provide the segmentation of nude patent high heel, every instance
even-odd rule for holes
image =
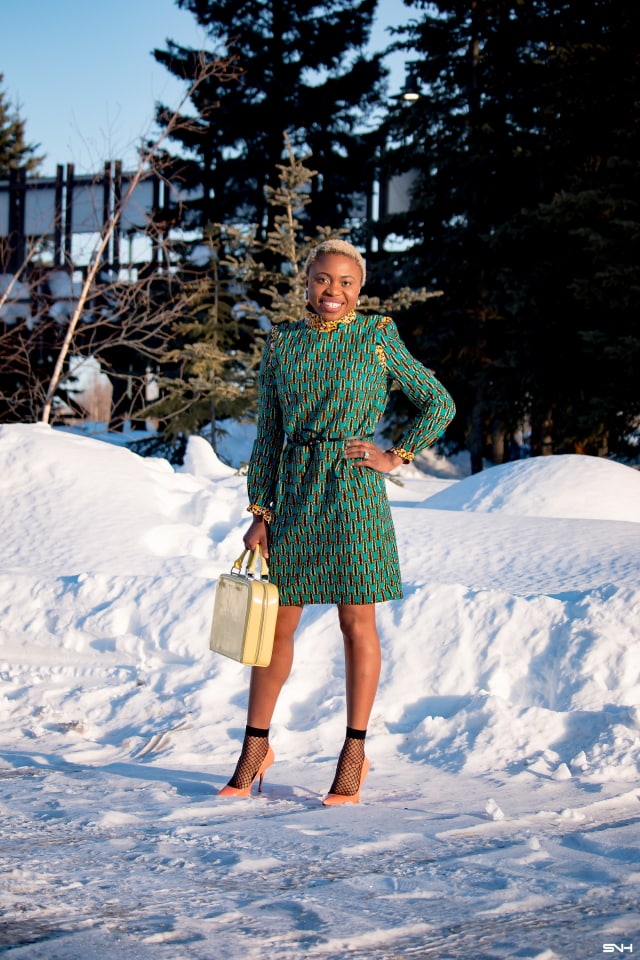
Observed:
[[[258,792],[261,792],[265,773],[274,761],[275,757],[272,747],[269,745],[263,761],[250,784],[246,787],[242,788],[236,788],[232,787],[228,784],[219,791],[218,796],[239,797],[248,797],[255,782],[259,777]]]
[[[351,803],[356,804],[360,802],[360,794],[363,783],[370,769],[370,763],[368,759],[364,758],[361,771],[359,784],[357,792],[351,795],[345,795],[334,793],[330,793],[322,800],[322,804],[328,806],[333,806]]]

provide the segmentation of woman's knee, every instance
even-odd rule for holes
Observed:
[[[282,669],[290,668],[293,659],[294,637],[302,612],[302,607],[288,607],[280,607],[276,623],[272,659],[272,663],[278,661]]]
[[[377,646],[378,638],[375,615],[375,604],[365,605],[341,605],[338,609],[340,626],[346,646]]]
[[[281,606],[278,611],[278,615],[276,620],[275,635],[276,639],[288,643],[293,643],[293,638],[301,617],[303,608],[300,606]]]

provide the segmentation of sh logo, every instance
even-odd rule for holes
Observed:
[[[633,944],[623,944],[605,943],[603,946],[603,954],[616,954],[633,953]]]

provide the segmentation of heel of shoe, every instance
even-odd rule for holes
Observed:
[[[262,792],[262,787],[266,770],[271,766],[275,759],[274,752],[271,746],[269,746],[265,758],[258,771],[259,782],[258,785],[258,792]]]
[[[237,788],[233,787],[228,784],[219,790],[218,796],[234,797],[238,798],[243,797],[249,797],[254,783],[258,778],[258,792],[262,792],[262,787],[266,770],[271,766],[275,758],[274,751],[269,744],[268,749],[263,761],[250,784],[246,787],[242,788]]]

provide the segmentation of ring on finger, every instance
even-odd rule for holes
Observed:
[[[370,455],[369,451],[364,451],[362,457],[362,459],[367,460],[369,459]]]

